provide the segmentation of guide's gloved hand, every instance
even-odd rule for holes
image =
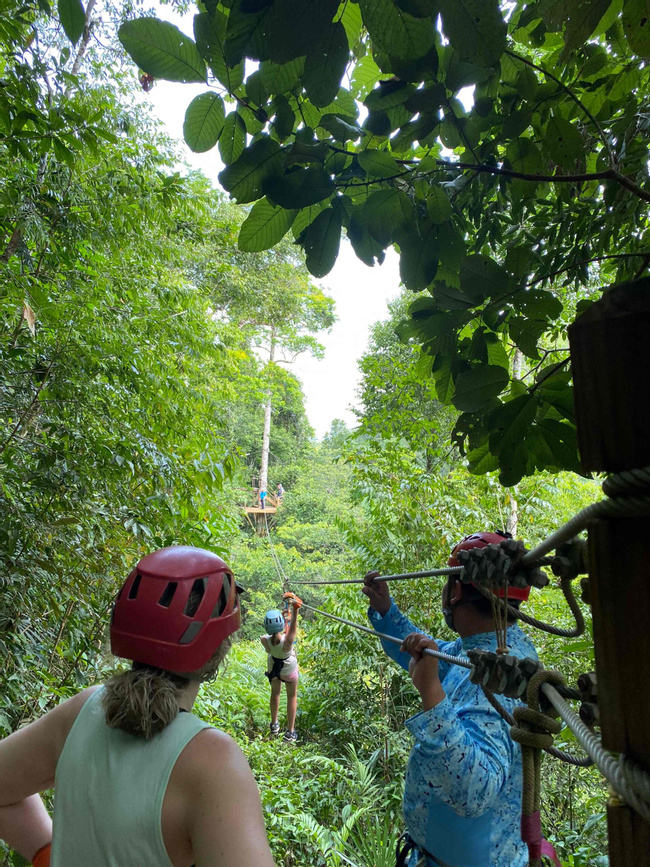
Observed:
[[[381,575],[378,571],[368,571],[364,577],[364,586],[361,591],[368,597],[370,605],[373,609],[383,616],[387,613],[391,605],[391,599],[386,582],[378,581],[373,580]]]
[[[302,600],[293,593],[292,592],[284,593],[282,598],[286,600],[292,604],[296,608],[301,608],[303,604]]]

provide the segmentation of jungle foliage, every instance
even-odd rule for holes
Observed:
[[[649,137],[647,4],[638,0],[540,0],[500,3],[496,0],[317,0],[207,0],[198,3],[193,40],[170,23],[149,17],[126,21],[119,30],[123,45],[140,68],[155,78],[206,84],[206,91],[190,102],[185,117],[185,141],[199,153],[217,146],[225,167],[219,181],[238,203],[254,203],[238,237],[241,250],[269,249],[290,231],[303,248],[310,273],[324,277],[335,263],[343,231],[366,265],[380,264],[389,245],[399,250],[401,280],[416,295],[400,333],[419,346],[440,400],[462,411],[451,434],[476,474],[496,469],[507,486],[540,469],[578,469],[570,370],[566,348],[565,326],[595,295],[593,280],[600,286],[642,273],[650,260],[647,217],[650,188],[647,182]],[[530,362],[522,381],[512,378],[509,362],[516,349]]]

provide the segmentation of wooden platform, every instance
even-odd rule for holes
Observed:
[[[260,507],[253,507],[248,506],[244,507],[247,514],[269,514],[269,515],[277,513],[277,507],[272,507],[270,506],[263,509]]]

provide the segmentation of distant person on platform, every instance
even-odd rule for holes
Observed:
[[[284,489],[282,484],[278,482],[277,489],[277,498],[278,504],[281,503],[285,493],[285,489]]]
[[[460,636],[455,642],[435,641],[420,632],[391,599],[386,582],[374,581],[379,572],[368,572],[363,591],[370,601],[369,618],[375,630],[403,639],[402,647],[382,641],[385,652],[408,671],[421,698],[422,710],[405,722],[415,741],[407,767],[403,808],[407,832],[397,865],[432,867],[443,864],[455,867],[526,867],[528,860],[527,846],[521,841],[520,824],[522,805],[522,767],[520,747],[510,738],[509,727],[490,704],[480,687],[471,683],[468,670],[423,654],[424,648],[439,649],[448,654],[465,657],[470,647],[496,651],[497,641],[492,605],[473,585],[462,583],[456,575],[450,576],[442,592],[442,609],[446,624]],[[536,649],[510,615],[507,632],[508,651],[517,656],[537,658]],[[453,549],[448,565],[458,566],[458,551],[500,543],[505,533],[477,533],[467,537]],[[509,603],[516,607],[528,598],[529,588],[508,588]],[[499,700],[511,713],[517,701],[500,696]]]
[[[289,743],[296,743],[298,737],[294,727],[297,709],[297,689],[299,677],[298,664],[294,646],[297,630],[298,609],[303,604],[293,593],[286,593],[283,598],[287,599],[292,607],[291,619],[286,632],[285,618],[278,608],[267,611],[264,623],[266,634],[259,639],[267,653],[267,676],[271,686],[270,708],[271,714],[270,735],[279,735],[280,727],[278,720],[280,696],[283,682],[285,684],[287,699],[287,725],[283,740]]]
[[[265,501],[267,494],[267,493],[266,489],[261,489],[259,493],[260,502],[260,506],[263,511],[265,508]]]

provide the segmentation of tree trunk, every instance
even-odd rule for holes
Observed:
[[[71,71],[71,75],[76,75],[80,69],[81,63],[84,57],[90,40],[91,30],[91,18],[94,7],[97,0],[88,0],[85,16],[85,23],[82,37]]]
[[[268,467],[270,444],[271,418],[272,412],[272,389],[270,384],[267,391],[267,398],[264,407],[264,417],[263,438],[260,470],[259,491],[266,491],[268,484]],[[269,366],[274,362],[276,346],[275,332],[273,329],[271,336],[269,362]]]

